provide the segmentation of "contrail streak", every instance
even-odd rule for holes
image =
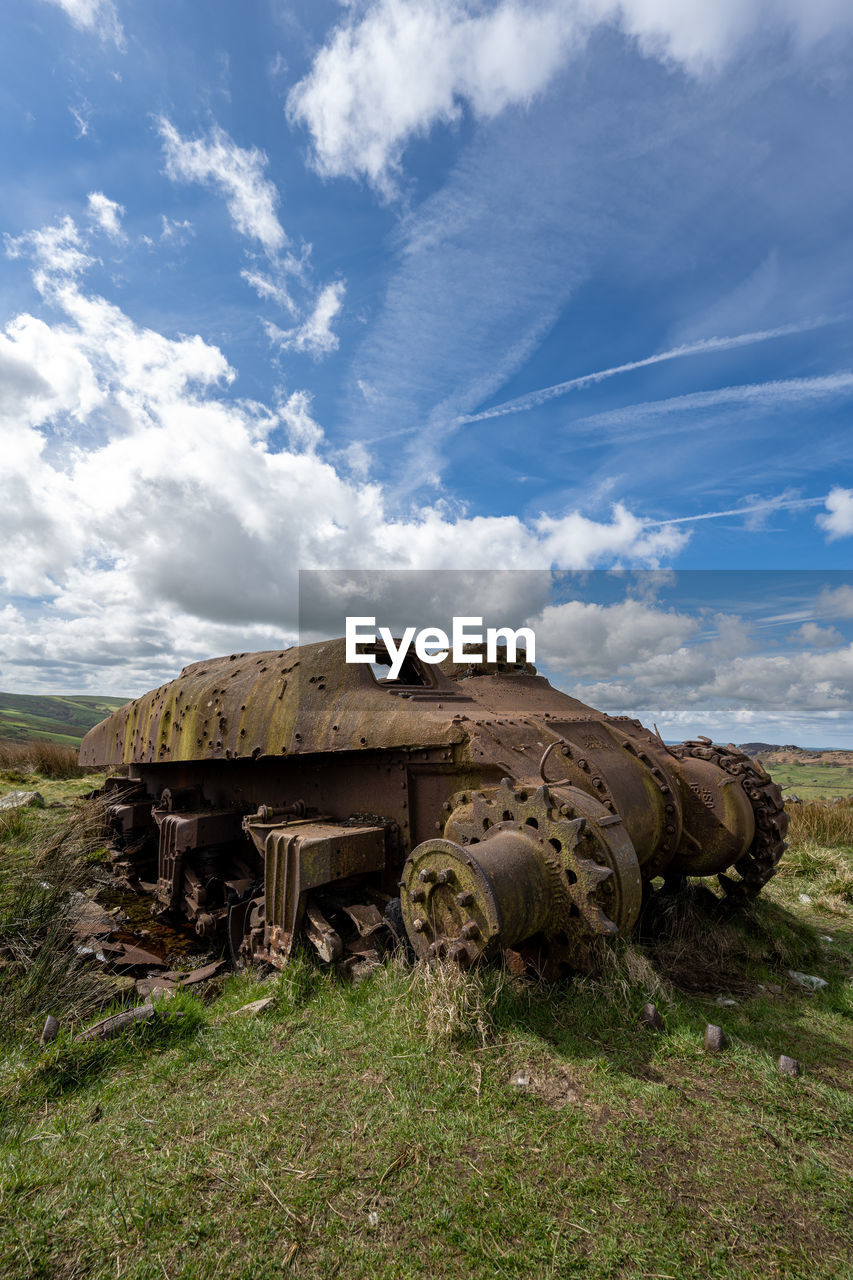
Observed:
[[[793,323],[768,330],[751,332],[727,337],[714,337],[687,344],[634,361],[581,376],[534,391],[475,414],[459,416],[457,424],[468,424],[534,408],[571,391],[596,384],[617,375],[683,357],[741,347],[815,329],[838,321],[836,319],[821,319]]]
[[[732,509],[703,513],[695,515],[661,520],[652,520],[645,522],[645,527],[659,527],[732,516],[740,516],[762,512],[777,510],[825,505],[826,501],[826,496],[819,497],[778,500],[771,499],[751,505]]]

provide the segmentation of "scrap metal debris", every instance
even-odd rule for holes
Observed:
[[[798,971],[788,970],[787,974],[790,979],[805,990],[813,992],[826,988],[829,984],[826,980],[818,976],[806,974]]]

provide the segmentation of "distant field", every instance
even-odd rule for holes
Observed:
[[[0,739],[23,741],[38,738],[77,747],[88,730],[125,703],[128,699],[99,696],[74,696],[22,695],[0,692]]]
[[[853,795],[853,765],[846,764],[776,763],[768,761],[765,766],[775,782],[779,783],[784,793],[794,793],[804,800]]]

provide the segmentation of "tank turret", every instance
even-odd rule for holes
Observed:
[[[175,680],[126,705],[89,732],[80,748],[80,763],[107,769],[127,765],[127,778],[108,779],[109,819],[115,864],[151,890],[157,912],[191,923],[201,938],[227,937],[235,959],[283,965],[304,935],[329,962],[368,948],[372,935],[389,921],[422,959],[447,957],[465,966],[509,950],[548,975],[582,964],[595,937],[629,934],[652,887],[696,876],[716,876],[725,896],[735,903],[756,894],[775,872],[787,826],[780,791],[758,763],[736,749],[701,738],[672,746],[631,717],[605,715],[558,691],[525,660],[429,665],[410,655],[394,681],[380,646],[375,664],[346,663],[343,638],[282,651],[233,655],[187,666]]]

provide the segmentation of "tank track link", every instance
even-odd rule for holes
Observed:
[[[756,896],[776,872],[779,861],[787,846],[785,840],[788,824],[788,816],[784,808],[781,789],[770,777],[758,761],[751,758],[732,744],[717,746],[708,738],[700,737],[670,749],[678,756],[699,758],[713,763],[737,779],[749,798],[755,817],[755,835],[749,850],[733,865],[740,878],[736,880],[722,872],[717,877],[728,903],[735,907]]]

